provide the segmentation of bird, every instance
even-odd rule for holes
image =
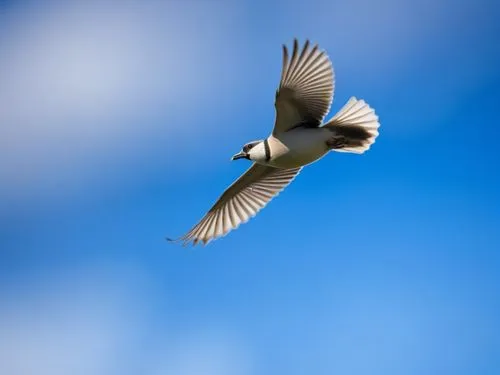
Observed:
[[[280,82],[275,94],[275,121],[271,134],[265,139],[248,142],[230,159],[235,160],[246,159],[252,162],[248,170],[229,186],[201,220],[184,235],[176,239],[167,238],[169,241],[195,245],[200,244],[206,245],[211,241],[227,234],[252,218],[286,187],[291,183],[304,167],[322,158],[331,151],[361,154],[368,150],[378,136],[379,119],[374,110],[363,100],[359,100],[353,96],[328,122],[322,122],[332,106],[335,83],[335,75],[331,60],[325,51],[316,44],[312,45],[307,38],[301,47],[295,37],[291,56],[286,45],[282,45],[282,62]]]

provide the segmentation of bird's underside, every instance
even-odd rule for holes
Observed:
[[[331,62],[325,52],[315,45],[311,48],[308,40],[301,49],[295,38],[291,57],[287,48],[283,45],[283,61],[280,84],[276,92],[275,105],[276,115],[274,128],[271,137],[262,142],[265,147],[265,160],[255,159],[257,161],[224,192],[201,220],[186,234],[175,240],[185,244],[206,244],[212,240],[225,235],[254,216],[276,196],[298,175],[303,165],[308,164],[303,156],[293,162],[293,168],[279,168],[279,157],[286,158],[306,152],[315,152],[319,149],[318,158],[330,149],[340,151],[344,149],[349,152],[364,152],[377,136],[378,120],[372,109],[362,101],[352,98],[333,119],[315,132],[327,135],[310,144],[316,150],[309,150],[303,141],[305,135],[300,131],[320,127],[332,103],[334,88],[334,74]],[[353,126],[363,130],[366,126],[371,130],[365,133],[352,131]],[[285,148],[280,149],[278,143],[285,144]],[[250,151],[246,158],[252,159]],[[295,138],[292,134],[301,134]]]

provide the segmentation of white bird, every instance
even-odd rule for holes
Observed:
[[[241,151],[233,156],[231,160],[246,159],[253,161],[253,165],[224,192],[204,217],[187,233],[176,240],[187,244],[191,242],[195,245],[200,242],[206,244],[212,240],[225,235],[254,216],[295,178],[303,167],[321,158],[330,151],[348,152],[362,154],[373,144],[378,134],[379,122],[374,110],[362,100],[351,97],[341,110],[327,122],[323,124],[323,119],[330,109],[334,91],[334,73],[330,59],[324,51],[320,50],[317,44],[311,48],[308,39],[301,50],[295,38],[291,58],[289,56],[287,47],[283,44],[283,61],[280,84],[276,92],[275,101],[276,116],[273,132],[264,140],[253,141],[244,145]]]

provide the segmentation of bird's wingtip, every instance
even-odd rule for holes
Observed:
[[[177,244],[183,247],[186,247],[189,243],[189,241],[186,241],[182,238],[183,237],[174,239],[176,238],[165,237],[165,240],[169,243],[173,244]],[[193,246],[197,244],[193,242],[192,243]]]

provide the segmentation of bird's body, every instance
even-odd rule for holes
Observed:
[[[281,77],[275,100],[276,117],[273,131],[269,137],[264,140],[249,142],[232,159],[247,159],[254,162],[250,168],[226,190],[198,224],[178,240],[186,243],[206,243],[229,232],[250,219],[293,180],[303,167],[323,157],[331,151],[346,152],[362,154],[372,145],[378,135],[378,119],[373,110],[363,101],[352,97],[337,114],[327,122],[323,123],[324,116],[328,113],[333,99],[334,85],[334,74],[331,62],[325,52],[316,45],[310,49],[308,40],[300,50],[295,39],[292,55],[289,59],[287,47],[283,46],[283,63]]]
[[[278,168],[291,168],[302,167],[318,160],[326,154],[330,149],[327,145],[328,139],[332,137],[332,132],[324,127],[312,128],[307,128],[299,127],[277,136],[270,135],[267,139],[272,150],[270,160],[266,165],[272,166]]]

